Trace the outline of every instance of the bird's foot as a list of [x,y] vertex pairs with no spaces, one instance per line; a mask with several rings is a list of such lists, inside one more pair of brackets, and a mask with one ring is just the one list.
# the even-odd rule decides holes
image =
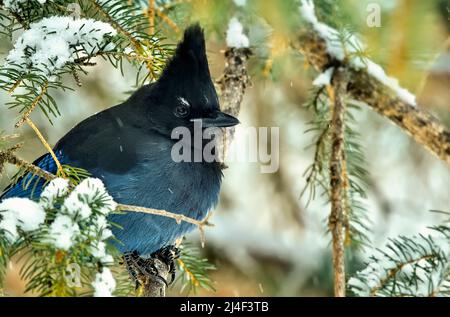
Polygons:
[[149,258],[143,258],[135,251],[131,252],[124,253],[124,261],[127,270],[131,278],[135,284],[137,289],[145,283],[143,282],[149,279],[168,286],[168,284],[165,278],[161,276],[158,267],[158,263],[156,263],[155,259],[151,257]]
[[167,265],[169,269],[169,273],[171,277],[171,282],[170,280],[169,285],[173,283],[175,279],[176,273],[176,262],[175,262],[180,256],[180,250],[176,247],[172,245],[171,245],[164,247],[152,254],[152,258],[157,258]]
[[[166,287],[173,283],[175,279],[176,268],[175,261],[179,256],[179,249],[173,246],[167,246],[155,252],[148,258],[143,258],[135,251],[124,253],[123,259],[129,274],[135,284],[137,290],[148,278],[161,284],[165,284]],[[167,278],[162,277],[160,271],[162,271],[161,264],[166,265],[168,269],[168,273],[171,277],[169,284],[166,279]]]

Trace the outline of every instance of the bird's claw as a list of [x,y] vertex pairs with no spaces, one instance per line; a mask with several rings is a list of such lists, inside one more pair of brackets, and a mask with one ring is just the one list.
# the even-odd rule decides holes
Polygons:
[[[155,252],[147,259],[143,258],[136,251],[124,253],[123,259],[128,272],[132,279],[136,284],[136,288],[137,290],[142,283],[143,278],[149,278],[163,284],[167,287],[174,282],[176,273],[176,267],[175,262],[179,257],[180,254],[179,249],[174,246],[167,246]],[[162,262],[168,266],[171,279],[169,284],[166,279],[162,277],[157,267],[156,259]]]
[[170,285],[175,281],[176,271],[176,266],[175,262],[180,256],[180,250],[176,247],[172,245],[169,245],[159,250],[152,254],[152,257],[155,257],[159,259],[169,267],[169,273],[171,277],[171,280],[169,284]]

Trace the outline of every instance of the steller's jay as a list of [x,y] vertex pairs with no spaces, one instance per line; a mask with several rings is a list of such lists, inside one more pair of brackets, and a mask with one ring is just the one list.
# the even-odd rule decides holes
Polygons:
[[[125,102],[96,114],[82,121],[56,143],[54,151],[61,163],[86,169],[94,176],[103,180],[109,192],[118,203],[141,206],[178,213],[197,219],[203,219],[211,208],[217,203],[222,178],[221,165],[217,162],[175,162],[171,156],[172,147],[178,141],[171,138],[172,130],[178,127],[185,127],[192,131],[195,119],[201,119],[204,127],[228,127],[240,123],[237,119],[220,111],[218,98],[210,74],[205,49],[205,43],[203,31],[199,25],[192,25],[185,31],[183,40],[179,43],[172,58],[157,81],[140,88]],[[125,261],[134,261],[141,256],[150,256],[160,252],[165,259],[173,262],[171,245],[175,240],[194,228],[194,225],[184,222],[178,224],[172,219],[166,217],[134,212],[121,214],[112,214],[109,219],[123,228],[113,228],[114,235],[122,243],[117,243],[118,249],[125,254]],[[45,181],[41,180],[36,185],[24,190],[23,183],[32,176],[28,174],[19,182],[7,189],[0,199],[11,197],[39,197]],[[48,153],[35,160],[34,164],[51,173],[56,173],[57,169],[55,163]]]

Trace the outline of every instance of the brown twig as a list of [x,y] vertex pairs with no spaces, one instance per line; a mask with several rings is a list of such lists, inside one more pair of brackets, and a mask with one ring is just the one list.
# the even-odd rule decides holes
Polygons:
[[180,31],[180,30],[176,23],[171,19],[163,12],[160,10],[156,8],[155,7],[155,11],[156,15],[177,33],[181,32]]
[[16,81],[8,91],[8,94],[12,94],[15,90],[22,82],[22,80],[20,79]]
[[184,215],[170,212],[163,210],[149,208],[138,206],[119,204],[118,206],[118,210],[125,211],[129,211],[140,212],[149,214],[162,216],[174,219],[179,225],[182,221],[196,225],[200,231],[201,239],[202,246],[204,246],[205,241],[204,228],[206,226],[214,226],[208,221],[211,214],[210,212],[205,219],[201,220],[197,220],[193,218],[188,217]]
[[[45,95],[47,91],[48,87],[48,82],[47,82],[42,86],[41,91],[38,96],[34,99],[29,108],[23,115],[22,117],[15,125],[16,128],[20,127],[29,117],[39,103]],[[20,81],[19,80],[15,85],[18,84],[16,85],[20,84]]]
[[[370,296],[374,297],[375,296],[376,296],[378,291],[384,287],[386,286],[386,284],[400,272],[401,272],[404,267],[411,264],[416,263],[422,260],[428,260],[434,258],[434,254],[428,254],[420,257],[416,259],[412,259],[408,261],[401,263],[397,264],[394,268],[390,269],[385,277],[381,279],[377,285],[371,288],[370,292]],[[429,297],[433,297],[432,292]]]
[[6,150],[0,152],[0,176],[2,173],[4,163],[12,164],[24,169],[31,173],[48,181],[50,181],[56,178],[56,176],[38,167],[19,158],[13,153],[18,150],[23,144],[17,144],[12,147]]
[[58,172],[61,176],[65,178],[66,176],[61,164],[55,154],[53,150],[37,127],[28,116],[26,119],[26,121],[28,124],[34,131],[48,152],[52,157],[57,167]]
[[333,89],[334,93],[330,99],[334,102],[330,130],[331,128],[331,145],[330,170],[331,210],[329,218],[329,226],[332,236],[333,270],[334,268],[334,292],[336,297],[345,297],[345,256],[344,211],[343,201],[344,187],[343,171],[344,141],[344,135],[345,125],[344,121],[345,109],[345,101],[347,82],[347,77],[346,70],[342,68],[338,68],[335,72],[333,82]]
[[148,11],[147,11],[149,22],[149,34],[152,35],[155,33],[155,0],[149,0],[148,3]]
[[351,97],[368,105],[381,115],[386,117],[405,131],[412,136],[415,141],[422,145],[450,166],[450,133],[443,124],[428,112],[418,106],[409,104],[401,99],[388,87],[384,85],[372,76],[365,69],[357,70],[334,59],[327,52],[327,47],[325,42],[318,34],[311,30],[307,30],[300,35],[297,43],[293,44],[306,58],[310,64],[320,71],[323,71],[331,66],[342,65],[346,67],[349,74],[349,80],[347,92]]

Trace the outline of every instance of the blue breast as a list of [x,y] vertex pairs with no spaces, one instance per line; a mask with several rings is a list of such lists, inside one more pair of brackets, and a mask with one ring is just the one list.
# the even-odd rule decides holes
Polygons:
[[[135,205],[164,210],[184,215],[199,220],[204,218],[210,209],[216,205],[218,201],[222,174],[217,164],[199,163],[174,162],[170,156],[170,147],[159,145],[158,150],[144,151],[152,144],[139,146],[138,164],[123,175],[114,174],[95,167],[91,172],[97,177],[103,180],[107,187],[109,192],[118,203]],[[178,223],[173,219],[167,217],[136,212],[124,212],[126,213],[110,215],[110,220],[124,228],[113,228],[114,235],[122,243],[115,243],[121,252],[135,250],[142,254],[149,254],[172,242],[196,227],[192,224],[185,222]]]

